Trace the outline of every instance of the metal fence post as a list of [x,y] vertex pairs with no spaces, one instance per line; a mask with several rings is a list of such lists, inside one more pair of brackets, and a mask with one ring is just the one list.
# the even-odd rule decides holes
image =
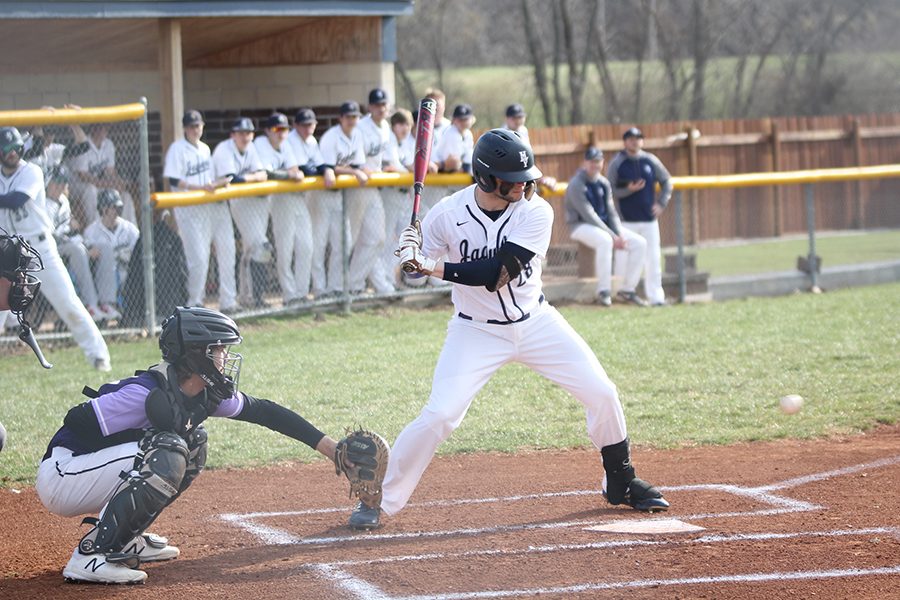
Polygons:
[[815,229],[815,212],[813,186],[810,182],[804,185],[809,243],[808,266],[811,283],[811,291],[816,292],[819,290],[818,281],[818,266],[816,250]]
[[343,312],[348,315],[351,311],[351,305],[352,301],[349,288],[350,284],[349,277],[350,246],[351,242],[349,234],[350,228],[349,219],[348,202],[346,189],[341,189],[342,207],[342,221],[341,242],[343,295],[342,302]]
[[139,100],[145,106],[145,111],[140,118],[139,147],[140,164],[139,169],[139,192],[141,196],[142,264],[144,279],[144,309],[145,323],[148,333],[153,336],[156,324],[155,290],[153,240],[153,210],[150,203],[149,162],[148,124],[147,109],[147,99],[143,97]]
[[676,235],[678,251],[677,254],[677,265],[679,285],[679,302],[684,304],[686,297],[686,282],[684,252],[684,232],[682,190],[675,190],[675,205]]

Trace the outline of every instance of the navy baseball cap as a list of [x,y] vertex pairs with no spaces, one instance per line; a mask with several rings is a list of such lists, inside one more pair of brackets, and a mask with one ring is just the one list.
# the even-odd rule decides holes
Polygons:
[[253,132],[256,128],[253,122],[250,118],[244,117],[238,117],[234,122],[231,128],[231,132]]
[[506,117],[522,117],[527,116],[523,106],[520,104],[516,103],[507,107],[506,112]]
[[268,117],[265,122],[264,125],[265,128],[290,128],[289,122],[287,116],[282,113],[276,112]]
[[592,161],[598,161],[602,160],[604,156],[602,150],[594,146],[592,146],[587,148],[584,154],[585,160]]
[[371,90],[368,97],[368,104],[373,105],[382,104],[386,104],[388,101],[388,95],[382,88],[376,88]]
[[361,116],[360,108],[358,103],[354,101],[345,101],[340,107],[340,116],[353,115]]
[[315,113],[312,109],[308,108],[302,108],[295,114],[295,124],[307,124],[316,122],[317,118]]
[[185,127],[198,124],[204,123],[202,115],[199,111],[195,110],[189,110],[184,113],[182,120],[182,125]]
[[454,119],[459,118],[464,118],[473,117],[473,110],[471,106],[467,104],[460,104],[455,107],[452,116]]
[[633,137],[636,138],[643,138],[644,136],[641,130],[636,127],[632,127],[625,131],[623,135],[623,140]]

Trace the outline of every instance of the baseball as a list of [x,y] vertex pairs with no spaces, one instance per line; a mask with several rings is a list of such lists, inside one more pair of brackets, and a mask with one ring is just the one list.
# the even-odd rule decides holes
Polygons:
[[794,394],[784,396],[780,400],[780,407],[783,412],[787,414],[795,414],[801,410],[803,403],[803,399],[801,396]]

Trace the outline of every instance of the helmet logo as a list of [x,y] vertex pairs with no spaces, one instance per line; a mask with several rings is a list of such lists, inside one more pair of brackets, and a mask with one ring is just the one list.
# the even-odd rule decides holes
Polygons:
[[527,151],[524,151],[524,150],[519,152],[519,158],[523,164],[523,167],[528,167],[528,160]]

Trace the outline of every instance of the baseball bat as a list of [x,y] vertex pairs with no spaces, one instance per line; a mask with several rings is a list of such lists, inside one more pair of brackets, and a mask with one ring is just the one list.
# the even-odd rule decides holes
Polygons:
[[434,121],[436,110],[436,100],[429,98],[421,99],[418,115],[415,143],[414,172],[414,197],[412,214],[410,224],[414,226],[417,222],[421,198],[428,169],[433,140]]

